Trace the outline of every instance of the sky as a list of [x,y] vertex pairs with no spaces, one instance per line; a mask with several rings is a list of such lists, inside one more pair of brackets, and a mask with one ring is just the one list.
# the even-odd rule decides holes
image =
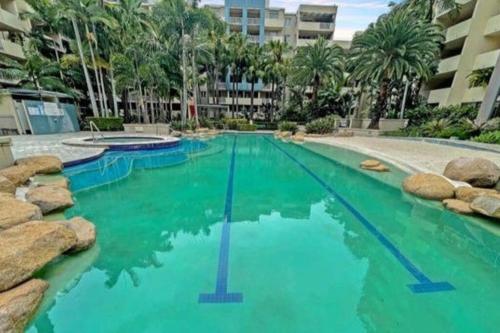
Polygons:
[[[345,40],[350,40],[355,32],[366,28],[368,24],[375,21],[378,16],[388,11],[388,4],[392,1],[388,0],[270,0],[270,6],[275,7],[286,8],[287,12],[296,12],[299,4],[306,4],[329,5],[334,4],[338,6],[337,21],[334,39]],[[224,0],[201,0],[201,5],[210,4],[224,4]]]

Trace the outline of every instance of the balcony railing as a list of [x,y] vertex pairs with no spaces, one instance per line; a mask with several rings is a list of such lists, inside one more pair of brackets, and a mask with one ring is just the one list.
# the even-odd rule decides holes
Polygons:
[[25,22],[22,21],[18,16],[7,11],[3,9],[0,9],[0,28],[5,29],[3,30],[12,31],[25,32],[30,29],[29,28],[29,24]]
[[230,17],[229,21],[230,21],[231,24],[236,24],[241,25],[242,23],[242,18],[240,17]]
[[260,25],[260,18],[249,18],[247,19],[248,25]]
[[491,17],[488,21],[487,26],[485,30],[485,35],[488,36],[500,36],[500,15],[495,15],[497,16]]
[[22,59],[24,61],[25,57],[22,46],[20,45],[4,39],[0,39],[0,53],[18,59]]

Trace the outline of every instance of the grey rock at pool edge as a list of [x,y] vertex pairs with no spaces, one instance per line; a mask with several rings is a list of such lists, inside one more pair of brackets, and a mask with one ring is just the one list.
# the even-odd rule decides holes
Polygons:
[[70,220],[66,221],[60,221],[54,222],[62,225],[72,230],[75,234],[77,238],[77,242],[68,252],[74,253],[89,249],[91,247],[95,244],[96,236],[96,229],[94,225],[90,222],[83,218],[79,217],[75,217]]
[[500,219],[500,195],[483,195],[476,198],[471,204],[471,208],[476,212],[485,216],[491,217],[493,218]]
[[426,173],[420,173],[418,174],[412,175],[406,178],[403,183],[403,187],[405,191],[426,199],[435,200],[441,200],[453,198],[455,194],[454,191],[454,187],[448,180],[443,177],[439,175]]
[[40,221],[31,221],[0,232],[0,291],[5,291],[20,283],[29,279],[32,275],[46,264],[52,260],[73,247],[77,242],[77,238],[74,232],[68,228],[55,223]]
[[500,168],[494,163],[486,159],[480,158],[470,158],[462,157],[450,161],[445,168],[444,175],[445,176],[453,180],[464,181],[476,187],[495,187],[500,177]]
[[34,220],[38,220],[42,218],[42,213],[41,209],[37,206],[30,203],[18,200],[11,194],[4,193],[0,193],[0,231],[4,230],[29,221]]
[[49,286],[47,282],[37,279],[33,279],[0,294],[0,332],[5,333],[16,333],[23,332],[26,325],[35,312],[42,300],[45,291]]
[[29,190],[26,196],[27,201],[40,207],[43,214],[46,214],[55,211],[67,208],[73,206],[73,202],[71,192],[64,188],[56,186],[47,185],[33,188]]

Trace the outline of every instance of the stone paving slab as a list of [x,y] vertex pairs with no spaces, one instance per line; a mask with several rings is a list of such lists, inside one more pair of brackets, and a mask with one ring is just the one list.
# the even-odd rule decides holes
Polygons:
[[461,157],[479,157],[488,159],[500,165],[500,154],[492,151],[476,150],[471,147],[458,147],[435,143],[389,138],[367,137],[356,136],[354,137],[336,137],[306,138],[306,141],[326,144],[355,151],[364,154],[369,155],[395,165],[409,172],[429,172],[442,174],[448,162],[453,159]]
[[[73,147],[62,144],[63,140],[72,138],[83,137],[87,137],[91,136],[91,132],[78,132],[76,133],[67,133],[44,135],[27,135],[11,136],[12,140],[12,152],[15,159],[31,156],[48,154],[57,156],[65,163],[71,161],[87,158],[100,154],[105,150],[101,148]],[[116,132],[113,134],[119,134],[123,132]]]

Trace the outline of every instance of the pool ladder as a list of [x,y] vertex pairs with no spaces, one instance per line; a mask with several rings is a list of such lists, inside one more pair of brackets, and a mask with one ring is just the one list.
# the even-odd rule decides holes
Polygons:
[[104,138],[104,136],[101,132],[97,126],[94,121],[89,121],[90,130],[91,130],[92,141],[95,143],[96,140],[94,130],[98,133],[101,138]]

